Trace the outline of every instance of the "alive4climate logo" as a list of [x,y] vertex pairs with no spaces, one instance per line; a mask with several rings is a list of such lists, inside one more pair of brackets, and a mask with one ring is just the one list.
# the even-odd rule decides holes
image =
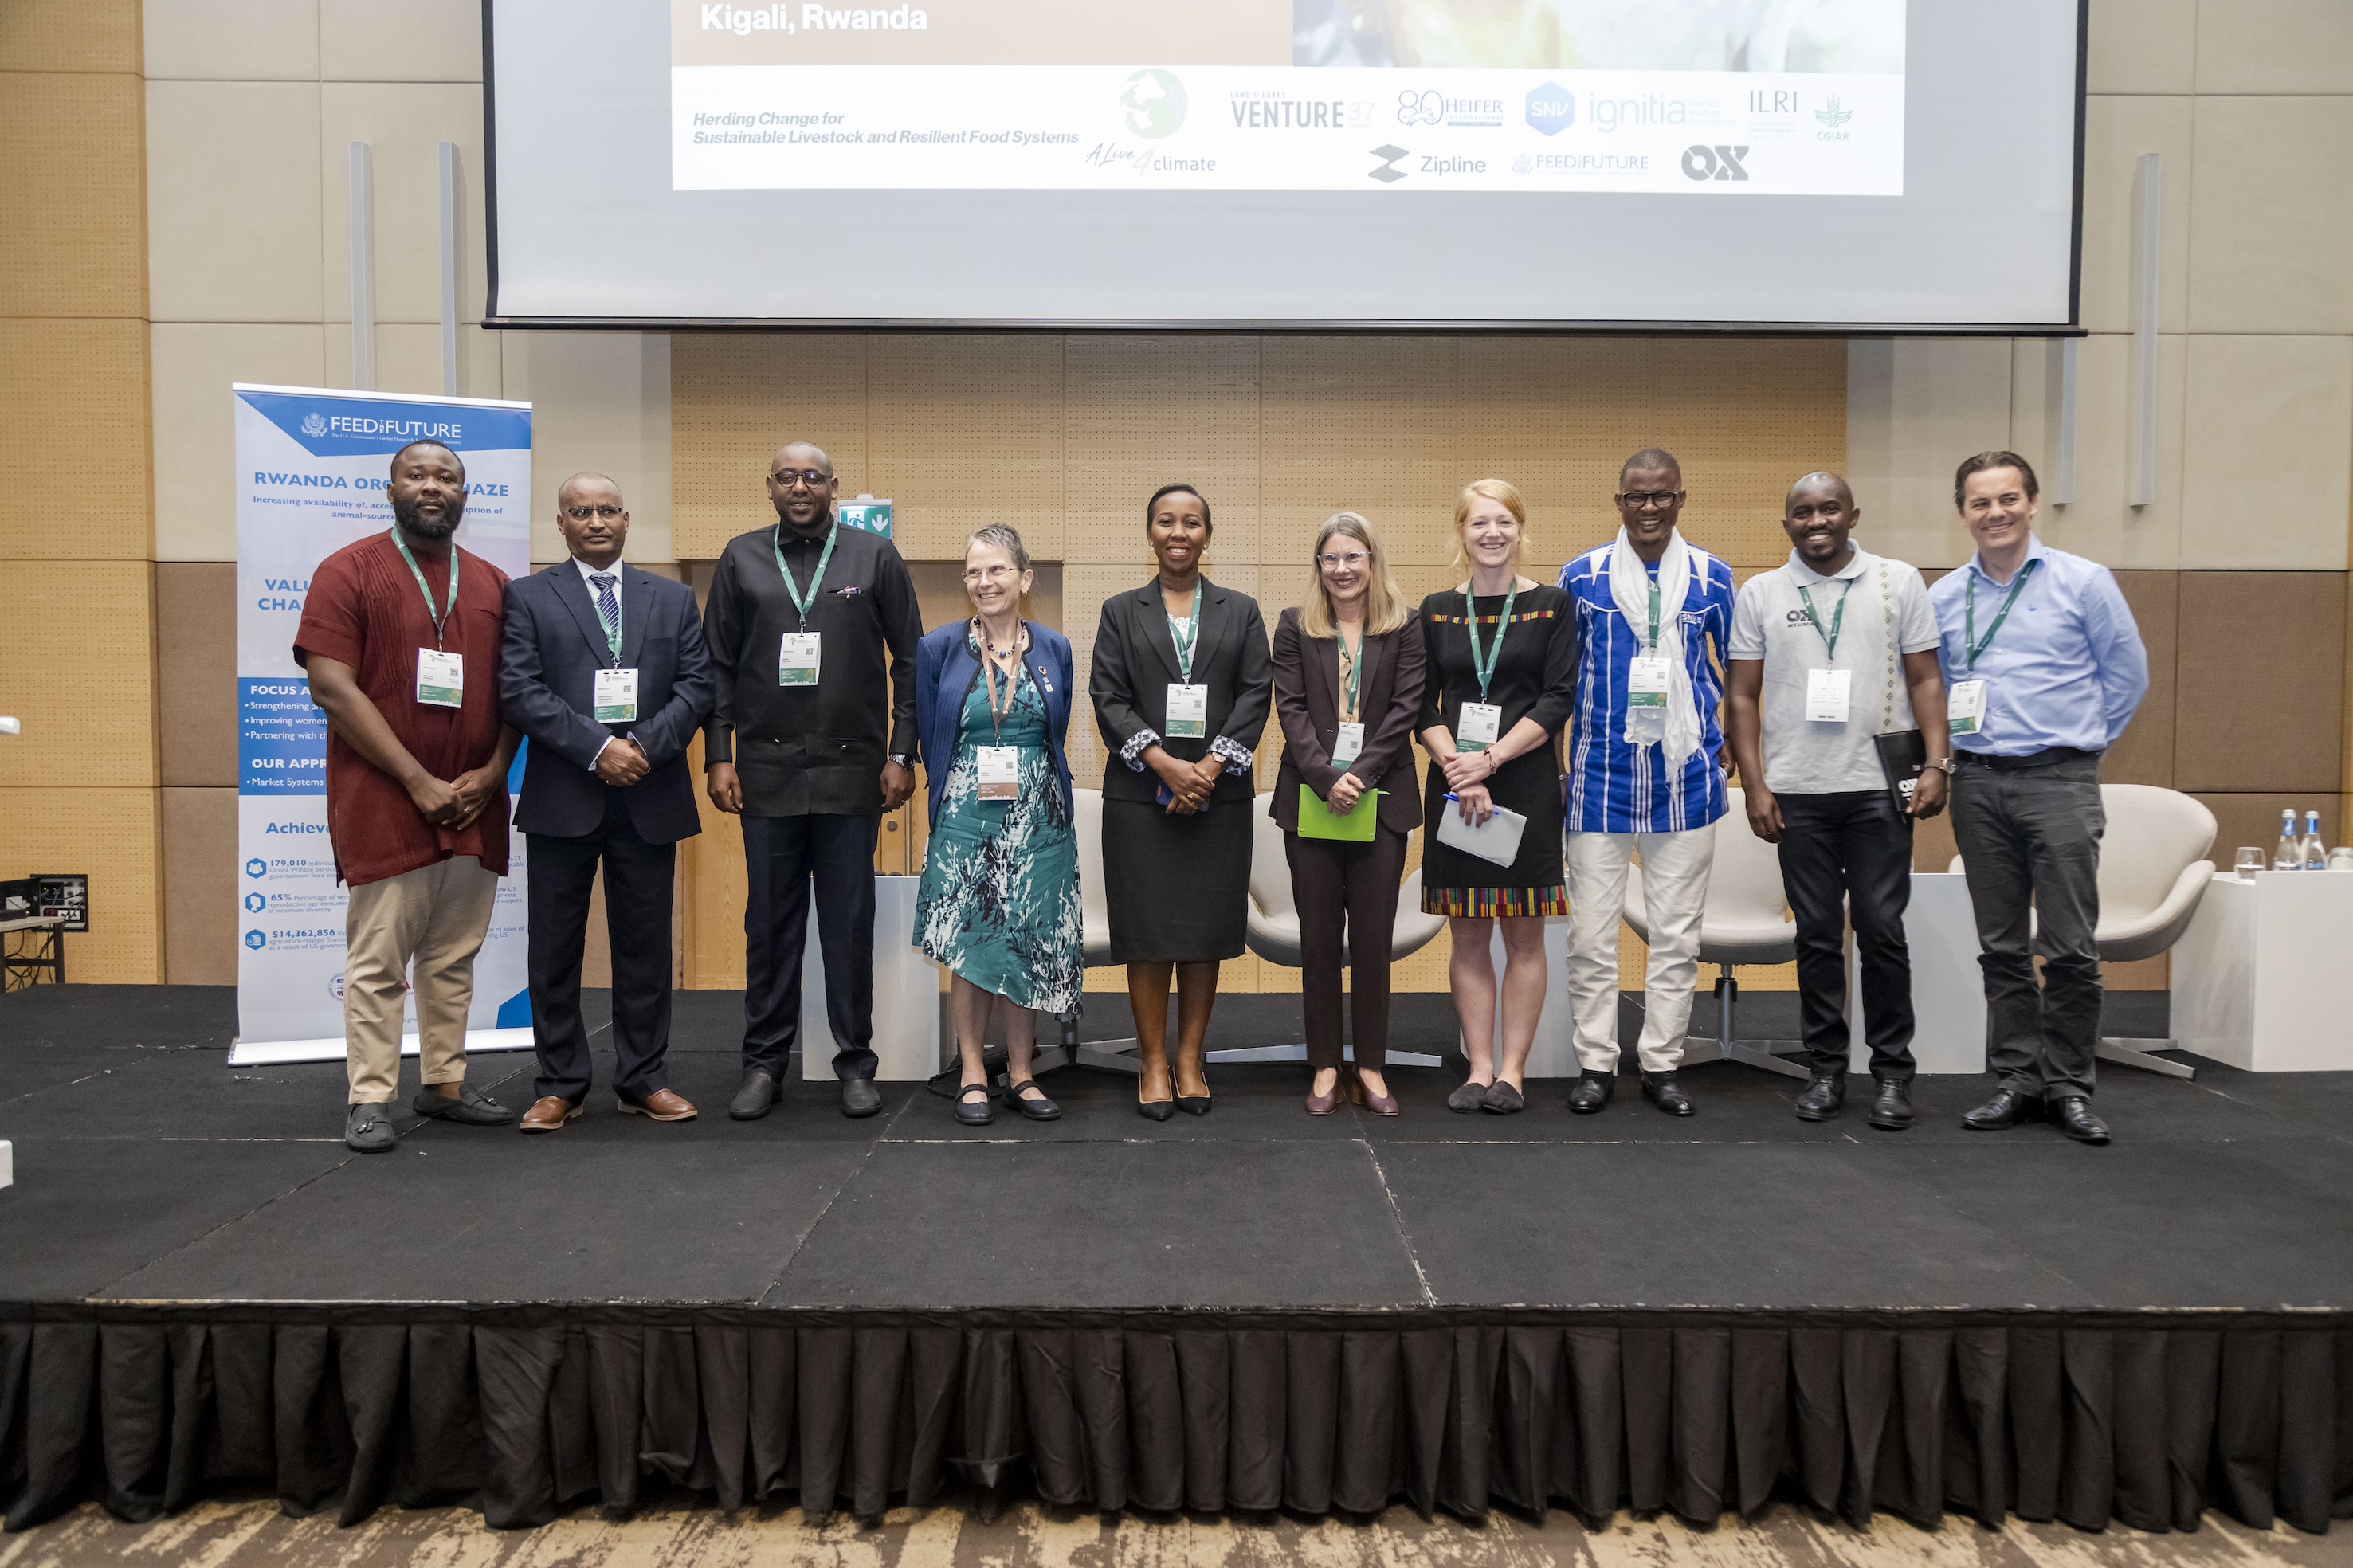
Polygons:
[[1147,67],[1130,75],[1118,102],[1124,114],[1125,128],[1130,133],[1146,139],[1161,139],[1172,134],[1183,125],[1188,108],[1188,98],[1181,80],[1166,69]]
[[1555,135],[1575,124],[1575,99],[1573,93],[1556,83],[1546,82],[1531,90],[1526,98],[1525,111],[1526,121],[1532,128],[1547,136]]

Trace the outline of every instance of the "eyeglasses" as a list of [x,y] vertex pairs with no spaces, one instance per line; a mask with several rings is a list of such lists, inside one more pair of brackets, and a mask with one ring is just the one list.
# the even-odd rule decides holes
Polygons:
[[962,580],[968,584],[997,582],[1018,576],[1018,568],[1007,564],[997,564],[984,568],[965,570]]
[[1674,504],[1681,495],[1681,491],[1662,491],[1641,492],[1621,492],[1619,498],[1621,504],[1637,510],[1651,507],[1664,509]]
[[610,504],[593,506],[582,505],[564,509],[564,515],[575,521],[584,523],[593,519],[600,519],[608,522],[617,521],[624,514],[621,507]]
[[812,489],[821,489],[830,482],[832,476],[824,471],[812,468],[802,470],[785,468],[772,471],[768,477],[770,482],[781,488],[793,489],[798,482]]
[[1369,558],[1366,553],[1360,552],[1343,553],[1324,553],[1316,557],[1322,566],[1330,570],[1345,570],[1358,568],[1367,564]]

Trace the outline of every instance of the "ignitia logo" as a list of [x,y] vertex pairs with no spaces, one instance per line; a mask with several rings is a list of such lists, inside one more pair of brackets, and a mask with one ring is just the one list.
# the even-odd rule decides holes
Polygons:
[[325,435],[329,427],[326,420],[320,413],[313,411],[302,419],[300,428],[305,436],[315,438]]

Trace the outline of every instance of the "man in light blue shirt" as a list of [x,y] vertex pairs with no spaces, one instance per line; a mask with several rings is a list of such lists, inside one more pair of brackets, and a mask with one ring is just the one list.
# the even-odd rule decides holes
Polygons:
[[[2090,1109],[2101,1003],[2097,873],[2105,820],[2098,778],[2099,755],[2121,735],[2148,688],[2147,656],[2137,626],[2110,571],[2094,562],[2047,547],[2032,535],[2039,488],[2031,465],[2012,452],[1989,451],[1967,459],[1956,473],[1956,502],[1978,550],[1970,562],[1932,587],[1955,757],[1951,810],[1978,927],[1989,1016],[1989,1061],[2000,1082],[1993,1099],[1962,1119],[1974,1131],[2012,1128],[2040,1107],[2073,1139],[2105,1145],[2110,1131]],[[2043,956],[2043,984],[2038,991],[2032,960]]]

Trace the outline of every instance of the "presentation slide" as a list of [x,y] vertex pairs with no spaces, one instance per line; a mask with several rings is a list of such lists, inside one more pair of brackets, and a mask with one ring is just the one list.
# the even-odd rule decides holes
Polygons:
[[2035,331],[2073,324],[2081,0],[934,0],[861,6],[811,0],[491,0],[489,79],[494,324],[752,324],[1236,328],[1606,327]]

